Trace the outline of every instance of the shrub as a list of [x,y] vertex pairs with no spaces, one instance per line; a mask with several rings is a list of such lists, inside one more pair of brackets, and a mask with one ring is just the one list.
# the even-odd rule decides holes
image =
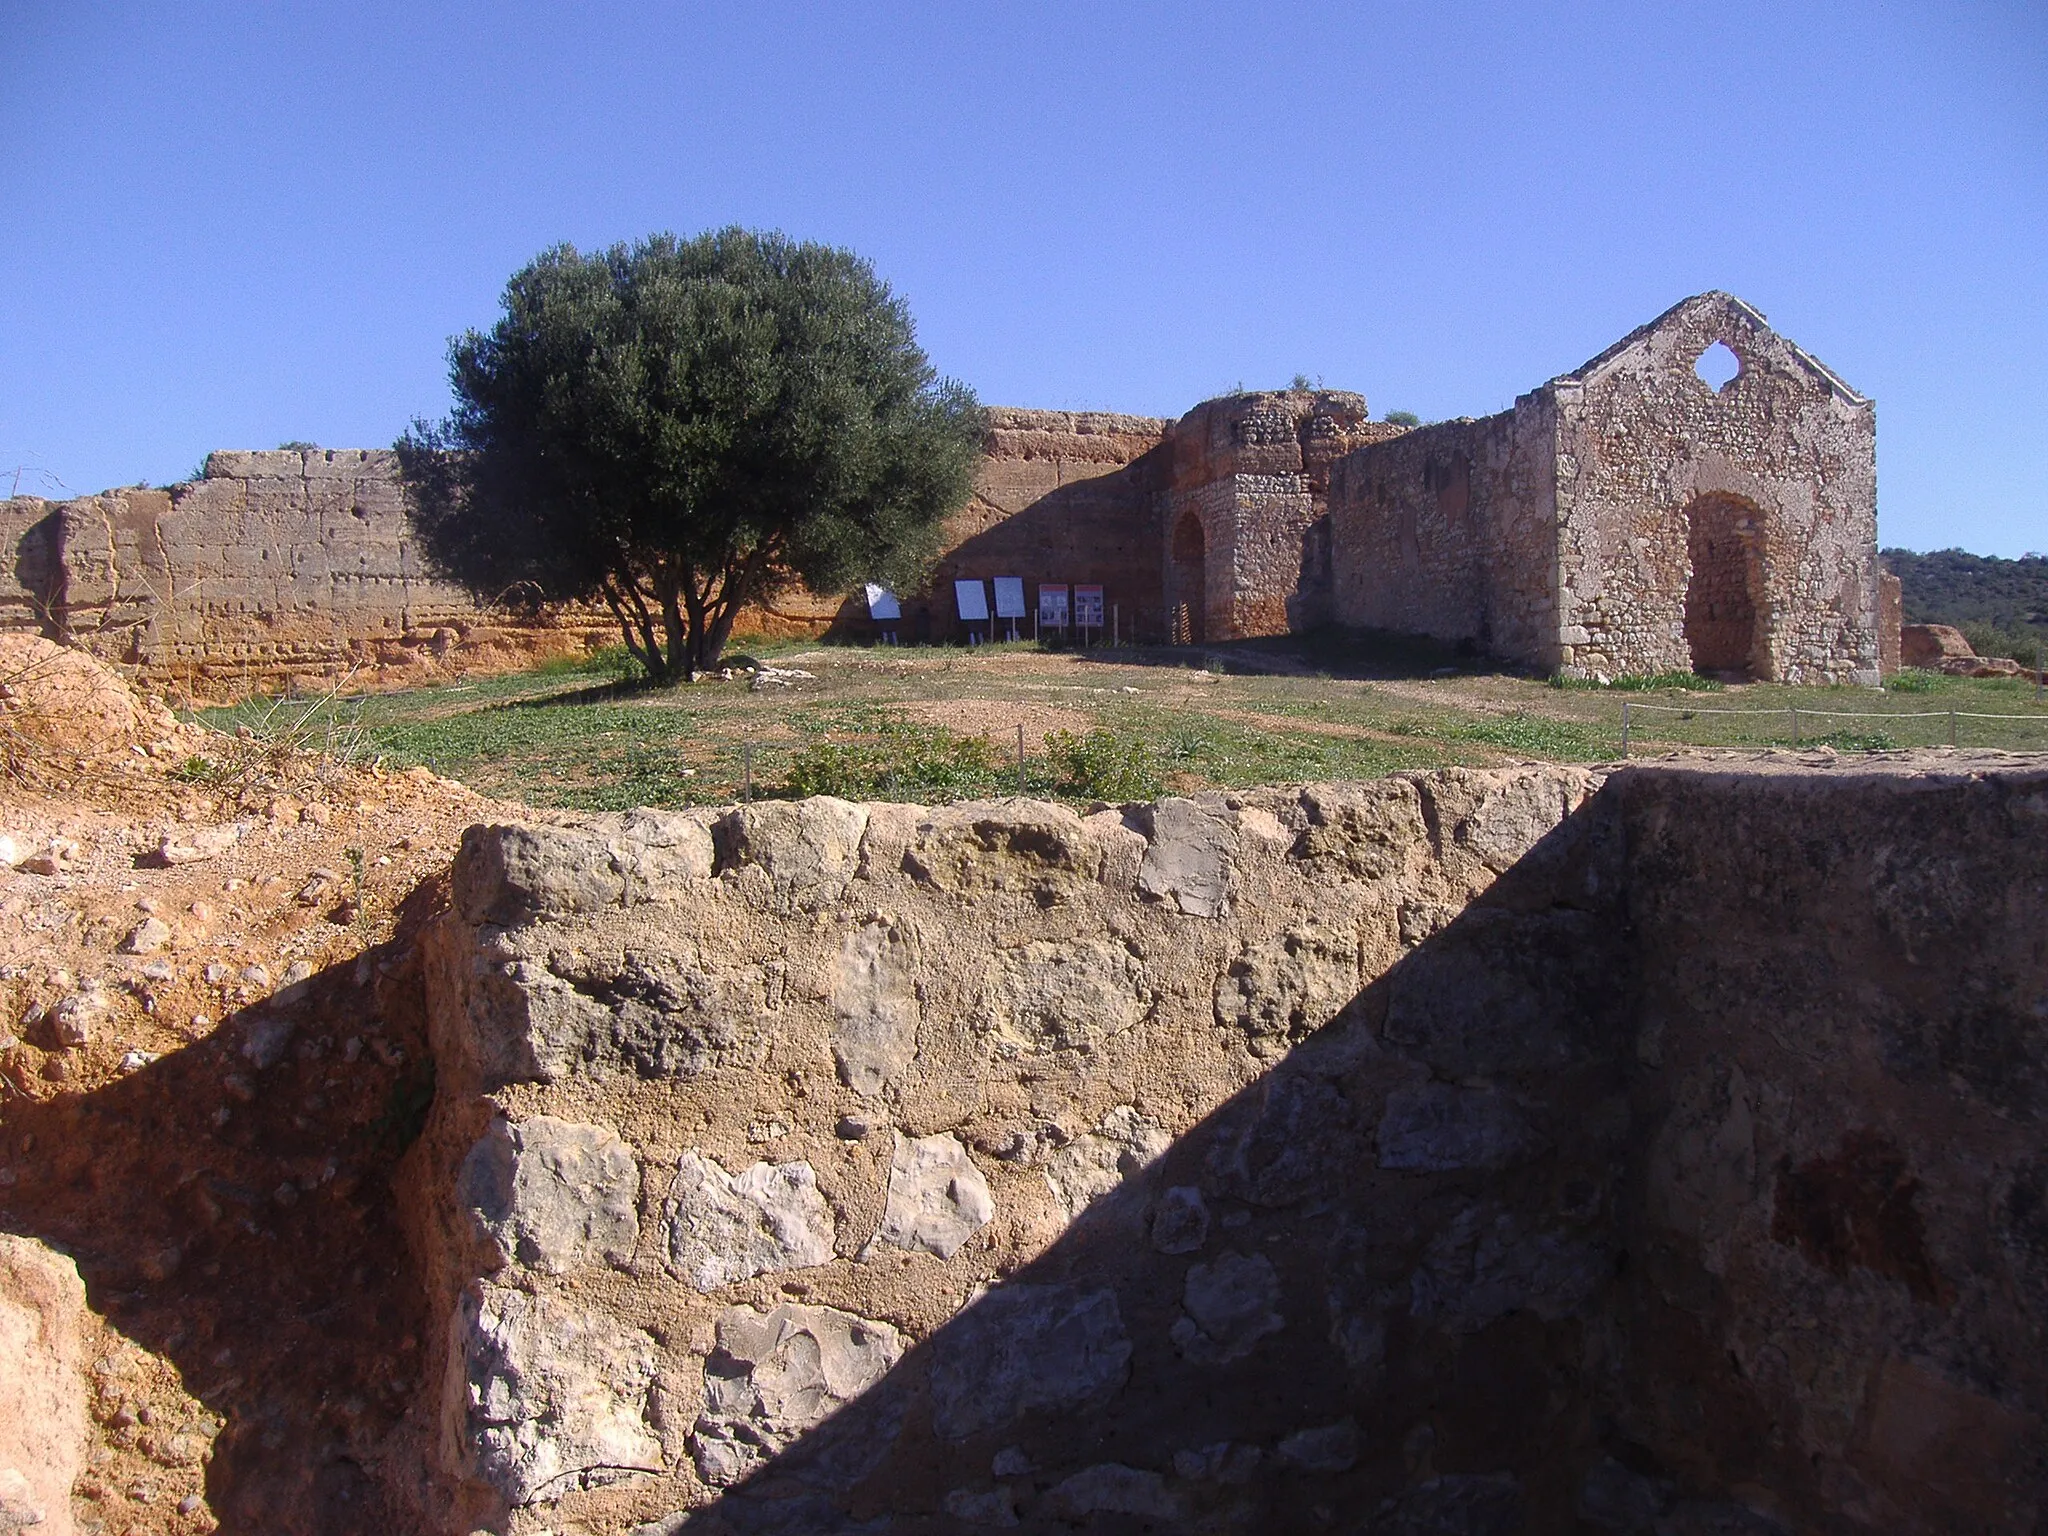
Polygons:
[[817,742],[799,752],[790,763],[786,783],[792,795],[832,795],[850,799],[876,798],[943,799],[972,798],[1014,787],[1014,768],[986,737],[958,735],[942,729],[891,723],[855,740]]
[[1120,735],[1107,729],[1094,729],[1081,736],[1067,731],[1048,733],[1045,739],[1054,774],[1057,793],[1079,799],[1094,799],[1115,803],[1155,799],[1163,791],[1165,770],[1159,754],[1144,740]]

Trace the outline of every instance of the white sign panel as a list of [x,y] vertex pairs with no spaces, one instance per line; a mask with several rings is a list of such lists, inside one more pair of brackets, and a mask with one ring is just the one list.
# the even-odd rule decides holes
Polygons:
[[899,598],[885,586],[869,583],[865,585],[866,598],[871,618],[875,620],[900,620],[901,614]]
[[985,622],[990,618],[986,590],[981,580],[955,580],[956,595],[959,617],[962,622],[972,623]]
[[1023,618],[1027,615],[1023,578],[998,576],[993,579],[995,613],[998,618],[1011,619]]
[[1104,624],[1104,588],[1100,585],[1076,585],[1073,590],[1074,621],[1077,628],[1101,629]]
[[1068,617],[1068,588],[1064,585],[1039,584],[1038,593],[1039,625],[1041,629],[1063,629],[1067,627]]

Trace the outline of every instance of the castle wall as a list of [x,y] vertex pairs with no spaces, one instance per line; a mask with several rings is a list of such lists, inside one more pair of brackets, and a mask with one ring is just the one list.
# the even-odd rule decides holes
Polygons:
[[1400,433],[1402,429],[1368,421],[1364,397],[1343,391],[1291,390],[1238,394],[1203,403],[1173,425],[1171,483],[1164,500],[1163,528],[1166,538],[1190,511],[1203,522],[1208,555],[1205,639],[1222,640],[1300,632],[1330,621],[1333,613],[1333,576],[1327,503],[1332,465],[1358,444]]
[[2008,765],[1914,762],[1860,769],[1706,766],[1448,771],[1075,813],[1019,800],[931,809],[825,801],[471,829],[427,967],[438,1086],[412,1216],[446,1355],[421,1404],[441,1494],[431,1528],[659,1533],[841,1528],[1311,1530],[1332,1510],[1379,1511],[1374,1529],[1697,1531],[2030,1531],[2042,1510],[2048,1287],[2041,1027],[2048,776]]
[[[1761,678],[1793,682],[1877,682],[1880,668],[1873,407],[1735,298],[1711,293],[1682,303],[1578,371],[1545,385],[1556,401],[1561,662],[1604,673],[1688,670],[1695,661],[1687,636],[1686,593],[1697,572],[1687,513],[1706,497],[1749,510],[1751,527],[1728,534],[1753,546],[1750,602],[1761,624],[1749,669]],[[1716,392],[1696,374],[1693,362],[1715,340],[1727,345],[1744,364],[1740,375]]]
[[1541,394],[1523,397],[1512,411],[1487,418],[1435,424],[1350,453],[1333,469],[1330,508],[1335,614],[1340,623],[1472,642],[1492,655],[1537,666],[1556,665],[1553,416]]
[[[1164,633],[1162,548],[1156,497],[1164,475],[1160,448],[1170,424],[1162,419],[1120,415],[991,408],[983,457],[968,505],[946,525],[943,554],[927,594],[910,595],[901,638],[952,638],[959,632],[952,583],[955,579],[1023,578],[1027,605],[1035,613],[1039,583],[1096,583],[1104,586],[1105,626],[1115,604],[1124,637],[1160,638]],[[1028,618],[1019,633],[1032,632]]]

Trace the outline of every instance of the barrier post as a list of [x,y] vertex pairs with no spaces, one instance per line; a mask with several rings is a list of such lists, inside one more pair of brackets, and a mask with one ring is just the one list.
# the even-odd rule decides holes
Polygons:
[[1793,744],[1796,749],[1801,743],[1800,730],[1798,712],[1796,706],[1790,706]]
[[1020,798],[1025,794],[1025,735],[1023,723],[1017,725],[1017,792]]
[[1951,707],[1948,711],[1948,744],[1953,748],[1957,746],[1957,724],[1956,711]]
[[1624,699],[1621,704],[1621,755],[1625,760],[1630,754],[1630,700]]
[[753,771],[753,746],[751,742],[743,743],[742,753],[743,759],[743,803],[751,803]]

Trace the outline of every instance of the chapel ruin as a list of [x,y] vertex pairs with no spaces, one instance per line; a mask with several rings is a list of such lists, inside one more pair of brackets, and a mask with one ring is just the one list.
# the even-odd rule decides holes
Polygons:
[[[1521,396],[1507,412],[1410,428],[1370,420],[1363,395],[1323,389],[1245,392],[1202,403],[1179,419],[992,408],[974,496],[952,522],[928,592],[905,595],[902,633],[913,641],[961,639],[953,582],[1099,583],[1120,639],[1199,644],[1299,632],[1329,623],[1428,635],[1524,667],[1596,677],[1688,670],[1767,681],[1874,684],[1896,660],[1897,599],[1878,567],[1874,406],[1739,299],[1717,291],[1685,300],[1584,365]],[[476,601],[423,568],[388,450],[215,452],[201,479],[165,490],[123,489],[59,504],[26,497],[0,503],[0,537],[16,555],[0,580],[0,625],[36,629],[193,692],[217,692],[447,655],[482,666],[580,645],[612,628],[597,612],[556,613],[541,621]],[[872,634],[860,600],[800,593],[754,610],[738,633]],[[1735,370],[1716,384],[1696,366],[1715,354]]]

